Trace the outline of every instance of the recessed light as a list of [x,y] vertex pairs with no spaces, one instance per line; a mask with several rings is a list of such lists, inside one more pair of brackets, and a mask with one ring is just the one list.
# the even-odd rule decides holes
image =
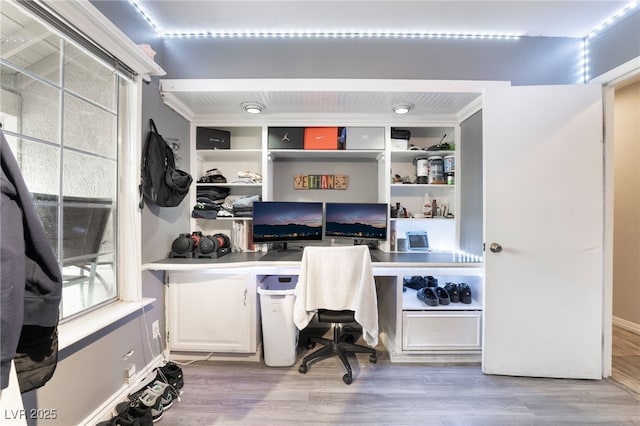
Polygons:
[[393,112],[399,115],[407,114],[410,111],[411,107],[407,105],[400,105],[393,107]]
[[259,103],[255,102],[247,102],[242,104],[242,106],[245,110],[248,113],[253,114],[257,114],[261,113],[264,107],[264,106]]

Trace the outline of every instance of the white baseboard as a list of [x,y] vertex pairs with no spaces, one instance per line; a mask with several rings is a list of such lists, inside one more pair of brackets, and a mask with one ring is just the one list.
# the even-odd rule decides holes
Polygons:
[[125,400],[129,394],[139,386],[139,383],[153,371],[153,369],[160,365],[165,358],[161,355],[155,356],[155,358],[134,375],[136,376],[131,380],[129,384],[125,384],[121,387],[109,398],[79,424],[83,426],[92,426],[102,421],[108,420],[112,418],[114,409],[117,404]]
[[640,324],[634,323],[630,321],[614,316],[613,315],[612,321],[613,325],[615,325],[634,333],[640,335]]

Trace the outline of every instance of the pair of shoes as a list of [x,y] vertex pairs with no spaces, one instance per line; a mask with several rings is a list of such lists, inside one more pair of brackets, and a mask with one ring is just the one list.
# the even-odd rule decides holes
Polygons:
[[143,409],[135,407],[130,407],[121,413],[115,416],[110,420],[98,423],[97,426],[153,426],[153,421],[151,411],[147,409]]
[[[154,392],[149,388],[147,388],[132,401],[117,404],[115,410],[117,414],[116,417],[121,416],[125,413],[133,411],[139,412],[141,410],[149,412],[152,419],[152,424],[158,421],[163,417],[164,413],[163,396],[172,403],[172,396],[168,393],[163,395]],[[166,383],[165,388],[169,387]]]
[[439,298],[434,288],[430,287],[425,287],[417,291],[417,298],[423,302],[430,306],[437,306],[439,303]]
[[450,295],[450,299],[451,303],[459,303],[460,301],[460,292],[458,286],[458,284],[451,282],[447,282],[444,287]]
[[138,400],[140,396],[147,392],[160,396],[160,399],[163,405],[163,411],[171,407],[179,395],[179,391],[167,383],[155,379],[151,384],[128,396],[130,401],[134,402]]
[[465,304],[471,304],[472,302],[472,295],[471,290],[469,285],[465,283],[459,283],[458,286],[459,291],[460,295],[460,301]]
[[438,301],[440,305],[449,305],[450,303],[450,296],[448,292],[445,288],[439,287],[435,287],[435,292],[438,297]]

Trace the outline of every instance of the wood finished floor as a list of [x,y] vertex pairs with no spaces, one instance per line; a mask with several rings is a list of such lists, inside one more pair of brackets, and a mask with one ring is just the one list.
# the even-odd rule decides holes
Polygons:
[[168,410],[158,424],[163,426],[256,425],[265,426],[286,425],[452,425],[640,425],[640,400],[611,380],[581,380],[530,378],[484,375],[478,366],[440,366],[390,363],[383,352],[376,364],[369,364],[367,355],[358,355],[358,362],[351,362],[354,369],[354,384],[346,385],[342,382],[343,368],[338,359],[334,358],[311,365],[306,376],[297,372],[298,366],[274,368],[251,362],[200,362],[183,366],[185,385],[181,400]]
[[640,335],[634,333],[630,331],[614,325],[613,327],[612,366],[612,379],[617,383],[626,388],[640,400]]

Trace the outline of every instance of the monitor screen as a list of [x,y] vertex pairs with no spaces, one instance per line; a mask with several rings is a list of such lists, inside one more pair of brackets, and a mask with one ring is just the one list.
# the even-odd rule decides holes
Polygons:
[[387,236],[387,222],[388,204],[384,203],[326,203],[325,236],[329,237],[374,240],[386,240]]
[[323,208],[323,202],[293,202],[263,201],[253,203],[253,239],[255,243],[322,240]]

